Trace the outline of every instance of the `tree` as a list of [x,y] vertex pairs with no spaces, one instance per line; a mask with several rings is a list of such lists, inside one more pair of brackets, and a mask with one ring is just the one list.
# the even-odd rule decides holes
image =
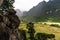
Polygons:
[[12,0],[4,0],[2,6],[5,10],[7,8],[8,9],[13,8],[13,3],[16,1]]
[[0,7],[0,11],[3,13],[6,13],[7,11],[7,10],[15,8],[13,6],[13,2],[14,4],[15,0],[3,0]]
[[28,29],[28,33],[30,34],[30,40],[35,40],[34,36],[35,32],[34,27],[34,23],[30,22],[28,23],[26,28]]

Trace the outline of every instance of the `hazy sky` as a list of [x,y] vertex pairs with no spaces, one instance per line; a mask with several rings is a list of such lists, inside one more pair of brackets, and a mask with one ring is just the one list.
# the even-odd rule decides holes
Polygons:
[[[42,0],[15,0],[15,1],[14,5],[15,9],[20,9],[22,11],[27,11],[32,8],[32,7],[37,5],[39,2],[44,1]],[[47,1],[49,0],[44,0]]]

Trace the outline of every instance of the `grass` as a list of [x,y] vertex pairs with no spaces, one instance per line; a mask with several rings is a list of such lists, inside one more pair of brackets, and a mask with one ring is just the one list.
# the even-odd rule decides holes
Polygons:
[[[56,38],[54,39],[59,40],[60,40],[60,28],[51,26],[47,24],[37,23],[35,23],[34,26],[35,32],[36,30],[35,34],[39,33],[39,32],[43,33],[54,34],[55,34]],[[19,27],[19,29],[25,30],[28,31],[26,28],[26,24],[25,23],[21,23]],[[28,34],[27,33],[27,35],[28,35]]]

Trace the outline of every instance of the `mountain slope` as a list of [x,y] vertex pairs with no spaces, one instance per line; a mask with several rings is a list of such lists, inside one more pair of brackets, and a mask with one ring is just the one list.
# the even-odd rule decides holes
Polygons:
[[39,4],[31,9],[27,12],[26,16],[24,16],[23,20],[25,17],[25,22],[26,20],[29,21],[27,20],[32,21],[37,21],[35,22],[40,21],[49,21],[60,22],[60,0],[52,0],[51,2],[51,0],[47,2],[45,1],[40,2]]
[[16,15],[19,17],[23,16],[23,12],[18,9],[16,9],[16,13],[17,11]]

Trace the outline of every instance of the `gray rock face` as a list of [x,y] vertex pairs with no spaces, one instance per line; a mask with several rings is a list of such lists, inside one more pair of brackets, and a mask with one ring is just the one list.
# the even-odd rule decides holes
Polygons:
[[[21,34],[18,32],[18,27],[20,23],[20,21],[17,15],[16,15],[16,12],[14,10],[11,9],[11,10],[8,11],[7,14],[4,15],[0,15],[0,40],[22,40],[23,38],[21,37]],[[12,11],[11,10],[12,10]]]
[[0,0],[0,7],[2,5],[3,1],[4,0]]

